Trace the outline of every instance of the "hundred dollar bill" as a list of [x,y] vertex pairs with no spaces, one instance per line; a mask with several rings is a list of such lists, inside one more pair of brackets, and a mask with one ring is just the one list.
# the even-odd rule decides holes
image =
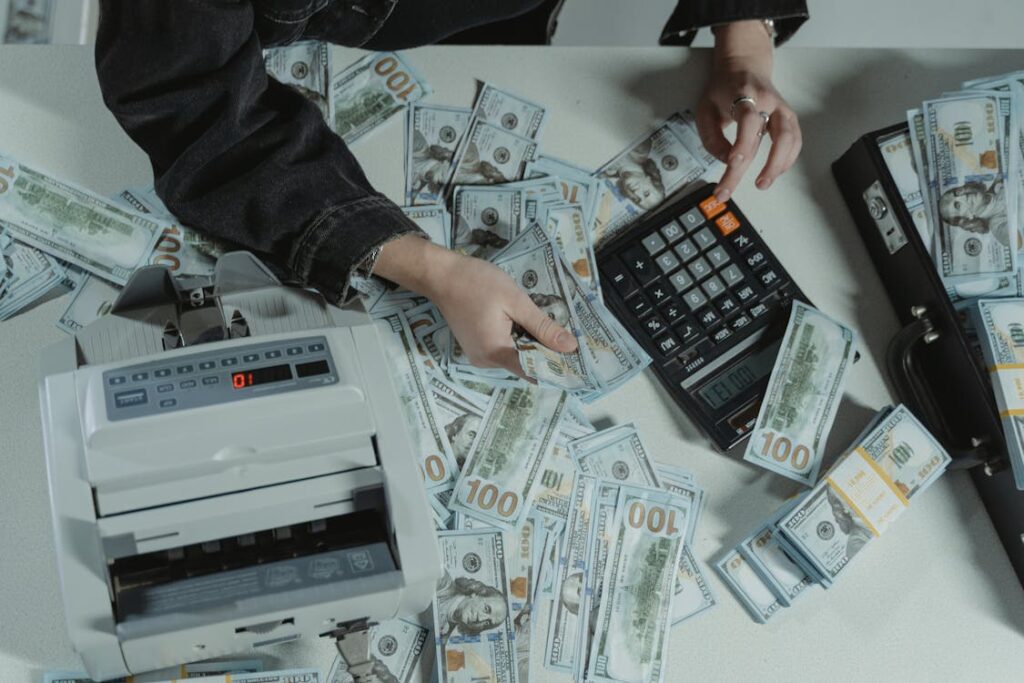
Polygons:
[[565,409],[566,393],[559,391],[529,387],[500,390],[489,406],[465,464],[456,482],[450,507],[506,530],[518,528],[524,521],[538,489],[539,476],[554,444]]
[[918,166],[915,162],[912,152],[912,143],[910,133],[901,130],[879,139],[877,143],[884,162],[901,196],[902,201],[908,208],[917,206],[923,203],[923,199],[920,181],[918,175]]
[[221,255],[236,248],[229,242],[213,237],[194,229],[178,225],[176,220],[153,192],[143,189],[125,189],[115,198],[136,211],[166,219],[172,222],[165,226],[148,260],[149,265],[161,265],[166,267],[175,275],[208,275],[213,273],[217,261]]
[[539,490],[534,501],[534,510],[544,515],[565,521],[567,519],[576,470],[575,465],[570,455],[570,445],[564,431],[557,436],[550,456],[546,461],[540,477]]
[[442,246],[449,247],[449,240],[451,232],[451,217],[443,205],[421,205],[423,206],[402,207],[403,213],[411,219],[427,234],[431,241]]
[[2,43],[15,44],[46,44],[52,41],[52,26],[53,16],[56,0],[0,0],[6,4],[6,26]]
[[430,93],[431,89],[424,79],[396,52],[380,52],[367,55],[338,74],[331,83],[332,128],[347,144],[351,144],[379,126],[390,117]]
[[433,604],[437,665],[441,683],[475,683],[482,680],[491,683],[517,683],[519,679],[515,648],[515,627],[510,609],[507,576],[506,551],[501,530],[482,530],[440,532],[438,540],[444,573],[436,589]]
[[522,196],[519,191],[504,188],[456,187],[453,194],[453,222],[450,246],[453,250],[472,256],[488,259],[510,244],[521,231]]
[[826,439],[835,418],[849,371],[853,364],[857,342],[855,332],[800,301],[794,301],[789,322],[744,456],[745,460],[809,486],[815,483],[823,456]]
[[930,254],[935,252],[935,226],[937,222],[935,215],[935,180],[931,173],[930,165],[926,156],[928,148],[923,112],[918,108],[906,111],[911,149],[911,154],[917,174],[921,200],[923,207],[923,222],[927,229],[922,229],[915,217],[915,225]]
[[553,601],[548,626],[544,665],[549,670],[570,673],[574,672],[578,646],[577,640],[584,615],[581,611],[582,593],[588,572],[586,546],[589,534],[591,513],[597,480],[590,476],[578,474],[575,479],[568,518],[558,557],[557,573],[555,577]]
[[655,466],[660,487],[676,495],[686,503],[687,515],[685,522],[686,526],[684,539],[687,544],[695,543],[696,526],[700,516],[704,493],[703,489],[693,481],[692,477],[688,479],[680,475],[679,469],[661,464]]
[[579,472],[604,479],[653,486],[660,486],[649,452],[632,422],[610,428],[573,441],[569,446]]
[[0,221],[14,237],[51,255],[69,262],[112,282],[123,285],[134,270],[145,263],[166,226],[166,222],[128,210],[77,185],[62,181],[0,153]]
[[518,136],[498,126],[479,120],[474,120],[466,134],[458,152],[449,185],[490,185],[504,183],[521,179],[525,172],[526,165],[536,157],[537,143],[531,139]]
[[603,582],[609,554],[615,530],[614,523],[620,492],[619,485],[610,481],[598,481],[592,502],[587,539],[585,564],[587,568],[579,610],[582,617],[578,626],[579,630],[576,637],[576,652],[574,660],[574,678],[578,681],[586,681],[586,670],[603,595]]
[[535,575],[533,571],[533,556],[534,536],[537,531],[533,517],[528,517],[518,532],[506,532],[504,538],[506,554],[509,602],[512,620],[515,630],[515,659],[520,683],[525,683],[529,681],[533,627],[533,600]]
[[563,200],[571,204],[578,204],[583,207],[585,225],[589,228],[593,216],[594,206],[599,193],[601,181],[593,177],[592,171],[586,170],[559,159],[539,153],[535,161],[528,164],[525,177],[530,178],[547,176],[555,180]]
[[546,114],[545,108],[539,105],[495,87],[489,83],[484,83],[472,112],[473,119],[490,123],[520,137],[535,140],[539,137]]
[[420,460],[421,472],[428,487],[445,485],[454,479],[458,470],[447,434],[437,420],[438,411],[417,355],[414,339],[403,314],[399,311],[384,316],[377,321],[379,334],[386,355],[393,360],[392,373],[410,432],[414,449]]
[[672,606],[672,626],[677,625],[682,622],[708,610],[716,605],[716,600],[710,586],[690,548],[689,544],[684,544],[680,556]]
[[620,492],[610,549],[604,574],[601,603],[587,667],[587,680],[597,683],[616,681],[657,682],[664,681],[667,641],[671,617],[671,605],[685,526],[680,521],[684,513],[675,496],[665,491],[623,485]]
[[746,560],[736,549],[730,549],[716,564],[716,569],[723,580],[756,622],[764,624],[784,606]]
[[476,403],[472,398],[469,390],[457,384],[432,375],[429,379],[430,386],[437,411],[436,418],[442,426],[451,445],[456,464],[461,469],[469,453],[480,427],[490,399],[481,404]]
[[690,151],[681,132],[677,114],[634,142],[624,151],[603,166],[594,174],[602,183],[602,190],[596,204],[592,232],[593,243],[597,246],[619,232],[636,218],[659,205],[667,196],[699,179],[706,169],[706,165]]
[[465,133],[470,121],[470,110],[465,108],[412,104],[407,115],[406,146],[406,202],[413,205],[436,203],[442,199],[445,184],[452,172],[452,166],[457,148]]
[[854,557],[875,537],[881,534],[903,513],[911,499],[927,488],[944,472],[950,461],[948,454],[905,406],[901,405],[888,411],[870,432],[834,465],[820,482],[787,514],[778,521],[778,530],[794,549],[829,583],[833,582]]
[[937,100],[924,101],[922,108],[928,153],[929,173],[935,184],[934,210],[936,239],[935,256],[936,266],[944,280],[972,280],[982,276],[1014,275],[1017,265],[1017,248],[1010,238],[1017,233],[1011,226],[1006,190],[1008,163],[1004,151],[1005,140],[1000,118],[1000,105],[996,93],[963,93]]
[[419,664],[429,633],[428,629],[406,619],[394,619],[376,624],[369,629],[369,656],[370,670],[361,676],[355,677],[349,671],[345,661],[337,654],[327,675],[325,683],[360,683],[367,680],[388,681],[395,683],[408,683],[415,678],[421,668]]
[[314,103],[327,121],[331,122],[329,90],[332,71],[331,52],[328,43],[316,41],[301,41],[290,45],[268,49],[264,51],[265,66],[269,74],[282,83],[294,87],[305,97]]
[[115,300],[120,293],[120,288],[100,278],[89,275],[80,284],[72,296],[67,307],[61,315],[56,323],[58,327],[68,333],[73,334],[87,325],[109,312]]
[[1024,385],[1024,299],[979,300],[977,307],[977,322],[976,327],[1002,422],[1003,432],[1016,487],[1024,491],[1024,397],[1021,390]]
[[568,266],[584,285],[592,292],[596,293],[600,291],[597,275],[596,258],[581,204],[562,204],[548,210],[546,218],[546,232],[555,240]]

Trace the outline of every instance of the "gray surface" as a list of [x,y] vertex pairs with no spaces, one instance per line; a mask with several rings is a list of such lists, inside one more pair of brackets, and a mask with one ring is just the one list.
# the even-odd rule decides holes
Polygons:
[[[766,627],[754,624],[715,574],[710,577],[720,606],[672,632],[668,680],[734,680],[755,672],[764,680],[823,679],[950,680],[968,678],[1017,679],[1024,663],[1024,596],[967,476],[953,472],[938,483],[836,587],[803,600]],[[803,289],[827,312],[857,328],[866,346],[850,381],[828,452],[858,433],[873,409],[891,400],[880,373],[885,346],[897,323],[831,177],[828,165],[860,134],[902,118],[904,109],[969,77],[1024,67],[1024,52],[827,50],[793,49],[778,54],[777,84],[802,117],[806,150],[794,170],[766,193],[752,188],[753,172],[740,186],[735,199]],[[552,114],[542,138],[544,151],[595,168],[656,120],[695,102],[707,67],[707,52],[651,49],[490,49],[426,48],[408,54],[434,87],[433,103],[468,106],[474,94],[474,78],[484,78],[550,107]],[[67,302],[58,299],[0,325],[0,375],[4,383],[0,410],[0,576],[0,681],[39,681],[43,669],[76,667],[64,630],[52,543],[36,391],[38,348],[64,334],[52,325]],[[150,180],[149,164],[101,106],[88,48],[7,48],[0,48],[0,148],[105,193]],[[658,459],[690,468],[707,490],[707,509],[698,532],[695,553],[702,563],[717,557],[795,491],[791,483],[742,463],[738,454],[716,455],[647,373],[587,410],[601,424],[635,421]],[[397,117],[354,149],[377,188],[396,199],[402,194],[403,122]],[[327,642],[300,642],[273,648],[263,655],[269,665],[329,667],[334,651]],[[338,68],[355,60],[357,51],[338,51]],[[538,669],[534,680],[569,681]],[[534,628],[543,635],[547,619],[539,617]]]

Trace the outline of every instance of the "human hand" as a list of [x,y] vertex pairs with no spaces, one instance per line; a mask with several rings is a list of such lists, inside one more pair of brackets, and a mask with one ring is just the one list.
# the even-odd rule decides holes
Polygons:
[[[743,21],[717,27],[715,31],[716,41],[710,77],[697,109],[696,120],[699,134],[705,147],[728,166],[715,191],[716,198],[724,202],[729,198],[753,161],[765,132],[771,137],[772,145],[767,161],[755,181],[756,186],[763,190],[771,186],[775,179],[793,165],[802,147],[802,137],[797,116],[775,88],[771,81],[772,63],[771,39],[761,21]],[[734,121],[738,124],[735,141],[731,144],[722,131]],[[747,97],[753,100],[753,104],[746,100],[734,105],[739,97]],[[762,113],[770,118],[767,125]]]
[[453,335],[472,364],[487,368],[503,368],[525,379],[512,336],[514,326],[519,326],[539,342],[556,351],[567,353],[577,350],[578,343],[574,336],[542,311],[506,273],[487,261],[450,251],[414,235],[409,235],[390,242],[384,246],[373,272],[431,299],[445,318]]

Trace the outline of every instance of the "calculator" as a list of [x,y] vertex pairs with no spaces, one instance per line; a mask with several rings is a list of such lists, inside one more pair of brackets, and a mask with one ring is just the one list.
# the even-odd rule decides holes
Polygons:
[[653,359],[652,369],[672,397],[722,452],[739,443],[753,427],[788,321],[793,300],[808,301],[731,198],[725,204],[717,200],[706,183],[694,192],[671,199],[669,203],[646,215],[598,249],[597,258],[605,304]]

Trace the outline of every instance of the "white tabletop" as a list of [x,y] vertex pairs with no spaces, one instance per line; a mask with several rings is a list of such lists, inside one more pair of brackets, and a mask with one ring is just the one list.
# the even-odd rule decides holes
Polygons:
[[[960,678],[1018,679],[1024,663],[1024,595],[967,474],[947,473],[832,589],[802,600],[763,627],[754,623],[709,567],[718,607],[672,630],[668,680],[730,680],[753,675],[766,680],[822,679],[949,680]],[[882,375],[884,349],[897,323],[828,167],[859,135],[902,119],[903,111],[967,78],[1024,68],[1024,51],[894,51],[791,49],[777,53],[776,83],[801,117],[806,148],[795,168],[766,193],[754,189],[750,172],[735,197],[798,283],[821,309],[858,329],[866,349],[854,368],[830,443],[833,452],[857,433],[873,410],[893,400]],[[678,109],[695,106],[709,61],[707,51],[660,48],[434,48],[410,51],[407,56],[434,86],[433,103],[470,105],[477,79],[486,79],[548,106],[549,120],[541,142],[543,151],[591,168],[603,163],[649,126]],[[38,348],[64,335],[53,325],[67,299],[51,301],[0,326],[0,681],[16,683],[41,680],[42,670],[79,667],[65,631],[54,556],[36,388]],[[152,181],[148,161],[124,134],[102,104],[88,47],[0,47],[0,150],[105,193]],[[743,463],[740,454],[717,455],[648,372],[588,409],[592,418],[618,423],[634,420],[659,460],[686,466],[707,489],[707,503],[694,550],[702,561],[714,560],[794,491],[791,482]],[[397,116],[354,149],[373,184],[397,201],[402,197],[403,120]],[[325,640],[292,643],[261,653],[269,666],[329,666],[334,647]],[[338,50],[336,69],[356,59],[358,51]],[[534,666],[535,680],[569,681]],[[534,623],[539,642],[546,631],[546,616]]]

